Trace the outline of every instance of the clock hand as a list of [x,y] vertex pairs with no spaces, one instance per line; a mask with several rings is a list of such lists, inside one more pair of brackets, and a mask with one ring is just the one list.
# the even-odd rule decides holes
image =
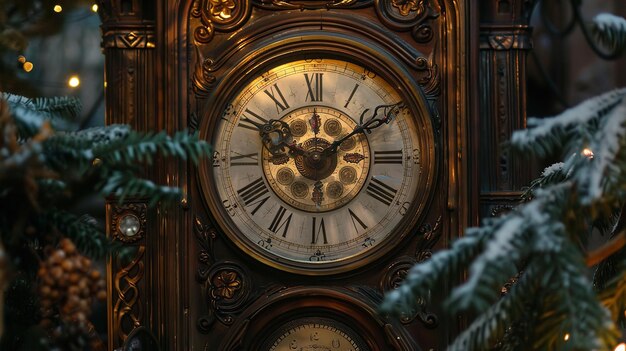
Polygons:
[[[370,109],[365,109],[360,116],[360,124],[356,126],[352,132],[345,136],[335,141],[322,152],[325,156],[336,153],[339,146],[345,141],[356,134],[363,133],[371,133],[373,129],[377,128],[392,121],[395,116],[399,113],[401,109],[405,107],[404,103],[401,101],[397,103],[388,105],[380,105],[375,108],[372,115],[365,123],[363,122],[365,115]],[[379,116],[379,111],[382,110],[382,116]]]
[[272,155],[277,156],[285,154],[284,149],[285,147],[289,149],[289,155],[306,155],[306,151],[296,146],[295,144],[291,143],[292,139],[292,135],[289,126],[286,122],[272,119],[263,124],[249,120],[249,122],[255,125],[259,129],[259,133],[261,136],[263,145]]

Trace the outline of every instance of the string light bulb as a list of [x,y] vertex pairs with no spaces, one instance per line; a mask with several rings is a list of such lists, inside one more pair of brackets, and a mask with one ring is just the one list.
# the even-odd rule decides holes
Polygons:
[[68,80],[68,86],[75,88],[79,86],[80,84],[80,80],[78,76],[76,75],[72,75]]
[[92,11],[97,13],[98,9],[98,5],[97,4],[93,4],[91,8]]
[[564,341],[568,341],[570,337],[570,335],[571,334],[567,333],[564,335]]
[[615,348],[614,351],[626,351],[626,343],[622,343],[618,344]]
[[58,13],[62,12],[63,9],[61,5],[58,4],[53,7],[54,12]]
[[590,159],[593,159],[594,155],[593,151],[589,148],[584,148],[582,151],[582,155]]
[[33,63],[28,61],[24,55],[19,55],[17,60],[19,64],[18,63],[18,67],[22,68],[25,72],[31,72],[34,67]]
[[33,63],[28,61],[27,61],[23,63],[22,68],[25,72],[31,72],[34,67]]

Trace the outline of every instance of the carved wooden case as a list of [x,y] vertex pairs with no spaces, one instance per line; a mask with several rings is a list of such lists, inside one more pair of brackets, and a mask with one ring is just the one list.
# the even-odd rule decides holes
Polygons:
[[411,218],[383,253],[353,267],[319,275],[290,272],[259,261],[235,243],[223,223],[224,210],[207,201],[207,172],[190,164],[165,158],[151,173],[157,181],[183,188],[185,196],[179,207],[146,211],[145,206],[117,207],[111,202],[108,213],[141,210],[142,237],[125,244],[139,248],[130,263],[112,259],[109,265],[110,275],[110,349],[118,348],[135,328],[144,327],[154,335],[162,350],[274,350],[272,340],[288,334],[290,326],[306,323],[323,325],[352,335],[359,350],[430,350],[446,344],[454,325],[427,304],[398,318],[381,315],[376,309],[386,292],[398,286],[414,263],[430,258],[431,252],[446,245],[468,224],[466,148],[470,93],[467,88],[469,17],[467,1],[437,0],[192,0],[149,5],[137,0],[118,0],[102,3],[104,49],[107,56],[107,123],[131,123],[136,129],[177,131],[186,128],[208,139],[216,119],[221,118],[233,93],[248,77],[262,71],[265,66],[291,59],[323,56],[353,59],[375,72],[392,76],[412,99],[412,107],[426,112],[429,143],[428,180],[423,183],[423,194],[409,209]]

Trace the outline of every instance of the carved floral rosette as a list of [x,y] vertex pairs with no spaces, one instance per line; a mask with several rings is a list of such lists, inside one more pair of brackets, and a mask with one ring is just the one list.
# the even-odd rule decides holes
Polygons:
[[252,284],[248,273],[243,267],[235,262],[229,261],[220,261],[213,265],[206,275],[206,279],[203,283],[203,289],[209,310],[209,314],[200,318],[197,323],[200,331],[205,332],[209,331],[214,321],[217,320],[226,325],[230,325],[234,322],[236,317],[245,307],[249,301]]

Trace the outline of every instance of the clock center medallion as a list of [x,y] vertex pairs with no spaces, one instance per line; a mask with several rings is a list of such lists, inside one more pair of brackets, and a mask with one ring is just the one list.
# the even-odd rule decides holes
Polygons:
[[324,106],[311,106],[298,109],[280,119],[289,126],[293,148],[296,152],[291,151],[288,157],[276,157],[267,150],[263,151],[262,160],[264,174],[272,190],[284,201],[296,208],[310,212],[324,212],[336,209],[351,201],[361,190],[366,181],[370,166],[370,148],[366,137],[361,134],[352,136],[333,148],[333,142],[340,140],[354,130],[357,125],[355,121],[336,109]]
[[294,159],[297,169],[303,177],[316,181],[319,181],[328,178],[336,170],[337,164],[337,154],[324,155],[324,150],[331,146],[331,143],[324,139],[318,138],[313,138],[305,141],[302,145],[306,153],[305,155],[297,155]]

